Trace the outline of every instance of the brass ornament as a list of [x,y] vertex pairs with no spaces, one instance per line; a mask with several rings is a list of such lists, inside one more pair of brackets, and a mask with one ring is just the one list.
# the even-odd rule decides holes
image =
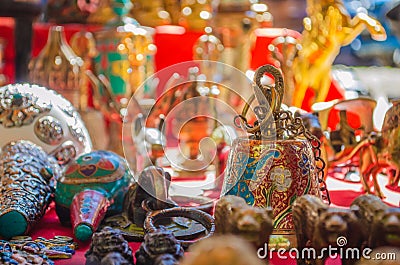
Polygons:
[[[330,203],[329,193],[327,189],[324,174],[325,162],[322,158],[321,143],[318,138],[311,133],[304,125],[302,119],[298,117],[294,117],[292,113],[288,110],[284,110],[281,108],[284,92],[284,83],[282,75],[279,69],[271,65],[264,65],[257,69],[254,76],[254,81],[255,85],[254,90],[255,94],[250,99],[243,109],[242,114],[235,117],[235,124],[243,128],[249,133],[253,135],[255,139],[262,139],[293,140],[297,138],[306,139],[311,144],[314,155],[317,176],[321,192],[323,192],[323,199]],[[254,110],[258,120],[252,125],[247,122],[246,115],[252,102],[256,98],[260,105],[256,106]],[[264,85],[261,83],[261,79],[265,73],[271,74],[275,80],[274,86]]]
[[321,102],[325,100],[331,84],[331,79],[330,75],[332,65],[342,46],[348,45],[360,34],[366,29],[370,33],[372,38],[379,41],[386,39],[386,33],[384,28],[379,21],[364,13],[358,13],[353,17],[347,12],[342,0],[307,0],[307,16],[304,20],[304,27],[300,44],[302,48],[298,53],[293,62],[293,67],[295,82],[295,86],[292,105],[301,108],[307,89],[310,88],[314,91],[316,95],[312,103],[317,102]]

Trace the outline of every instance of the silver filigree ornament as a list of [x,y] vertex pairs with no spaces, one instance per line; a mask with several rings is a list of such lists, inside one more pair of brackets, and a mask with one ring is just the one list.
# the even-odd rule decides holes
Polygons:
[[28,84],[12,84],[0,88],[0,136],[0,147],[11,141],[26,140],[33,142],[43,148],[48,154],[52,154],[58,161],[60,165],[65,165],[77,156],[91,151],[92,147],[91,139],[85,126],[79,114],[69,101],[55,91],[41,86]]
[[0,122],[3,126],[8,128],[16,126],[18,127],[31,124],[35,118],[42,113],[46,113],[50,111],[51,105],[44,103],[40,104],[37,97],[31,93],[21,92],[16,89],[2,89],[0,92]]
[[57,145],[62,141],[64,132],[63,131],[61,124],[58,120],[53,117],[49,116],[44,116],[37,120],[35,124],[34,131],[37,137],[42,141],[47,144],[52,145]]

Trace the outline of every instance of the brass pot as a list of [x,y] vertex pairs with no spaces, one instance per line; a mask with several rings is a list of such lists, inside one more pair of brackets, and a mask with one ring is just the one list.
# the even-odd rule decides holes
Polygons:
[[73,104],[75,108],[80,108],[81,104],[87,104],[80,101],[80,80],[81,68],[83,64],[83,60],[74,53],[72,49],[68,44],[65,38],[64,28],[61,26],[52,26],[49,30],[48,40],[45,46],[37,57],[31,60],[29,67],[30,82],[41,85],[56,91],[62,95]]

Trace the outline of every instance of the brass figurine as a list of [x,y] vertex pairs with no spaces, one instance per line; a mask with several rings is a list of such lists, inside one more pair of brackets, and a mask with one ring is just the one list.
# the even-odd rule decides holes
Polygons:
[[300,42],[302,48],[299,52],[293,63],[293,68],[296,86],[293,97],[293,105],[301,108],[307,88],[311,88],[315,93],[314,102],[324,101],[328,93],[331,82],[330,74],[332,64],[335,58],[339,53],[341,47],[349,44],[366,28],[375,40],[386,40],[386,35],[385,30],[380,22],[364,13],[358,13],[355,17],[351,18],[344,6],[342,0],[307,0],[307,16],[304,20],[304,29],[302,33],[302,38]]
[[[360,98],[322,103],[317,103],[313,105],[314,112],[317,112],[321,123],[321,129],[328,132],[328,118],[331,112],[335,110],[339,112],[339,122],[336,130],[330,132],[330,139],[323,142],[327,155],[329,168],[356,168],[359,172],[364,191],[368,193],[373,193],[382,198],[384,197],[377,179],[378,174],[385,170],[389,178],[388,188],[395,190],[399,188],[400,170],[400,166],[398,161],[399,155],[399,125],[398,121],[399,113],[399,100],[393,100],[393,106],[387,111],[381,132],[374,131],[372,115],[377,102],[371,98]],[[358,115],[361,124],[360,128],[353,128],[349,125],[348,116],[350,113]],[[373,191],[368,182],[372,179],[373,187]],[[356,132],[359,137],[356,139]]]
[[293,105],[292,104],[295,87],[293,67],[293,61],[296,56],[301,49],[301,45],[299,44],[299,40],[295,38],[290,36],[285,35],[275,38],[268,47],[269,51],[271,51],[274,58],[278,61],[283,73],[285,86],[285,90],[283,99],[283,103],[289,106]]

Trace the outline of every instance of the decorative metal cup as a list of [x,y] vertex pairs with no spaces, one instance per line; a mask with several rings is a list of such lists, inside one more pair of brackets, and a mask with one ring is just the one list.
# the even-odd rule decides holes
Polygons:
[[291,210],[291,204],[296,198],[306,194],[320,195],[318,176],[312,147],[309,141],[305,139],[285,140],[278,140],[274,141],[268,140],[249,139],[240,137],[235,140],[228,160],[228,164],[225,181],[223,189],[223,194],[243,197],[249,205],[261,207],[272,207],[274,216],[274,233],[294,233],[294,228]]

